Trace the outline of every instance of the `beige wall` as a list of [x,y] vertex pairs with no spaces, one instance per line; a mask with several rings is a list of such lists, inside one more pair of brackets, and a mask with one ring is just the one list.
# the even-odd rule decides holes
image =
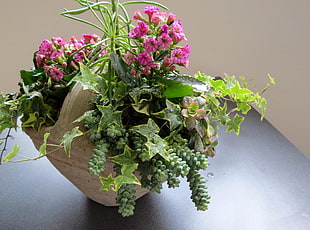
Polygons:
[[[191,65],[189,72],[193,73],[198,70],[213,75],[222,75],[226,73],[233,75],[243,75],[249,79],[254,78],[255,84],[259,90],[267,80],[267,72],[276,78],[277,85],[265,94],[269,103],[267,114],[267,119],[304,153],[310,157],[310,149],[307,145],[310,127],[309,117],[310,107],[308,87],[310,83],[309,69],[310,63],[310,31],[309,27],[310,17],[310,0],[219,0],[215,1],[207,0],[179,0],[175,1],[161,0],[182,19],[188,39],[192,48]],[[54,36],[61,36],[68,37],[74,34],[88,33],[93,32],[90,28],[64,18],[57,14],[64,8],[73,8],[77,6],[73,0],[30,0],[26,1],[5,1],[2,5],[0,11],[0,26],[1,31],[0,42],[3,54],[0,56],[1,80],[0,90],[6,92],[17,90],[16,83],[19,78],[18,73],[20,69],[31,67],[32,54],[42,40]]]

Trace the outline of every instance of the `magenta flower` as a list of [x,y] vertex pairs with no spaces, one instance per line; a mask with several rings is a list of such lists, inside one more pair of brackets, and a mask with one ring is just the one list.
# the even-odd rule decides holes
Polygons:
[[169,32],[169,26],[166,24],[165,24],[161,26],[160,30],[160,34],[168,34]]
[[87,44],[91,44],[99,41],[100,39],[100,37],[98,35],[94,34],[82,34],[83,40],[84,43]]
[[152,24],[157,25],[158,25],[164,21],[168,20],[167,19],[167,16],[165,12],[157,12],[152,15],[150,20]]
[[176,17],[176,15],[175,15],[171,12],[169,12],[168,15],[167,24],[170,25],[175,21]]
[[147,67],[142,68],[141,72],[144,74],[150,74],[151,73],[150,69],[151,71],[151,67],[149,66],[145,66]]
[[135,55],[130,52],[127,52],[124,56],[124,58],[126,62],[128,65],[132,65],[136,60],[136,59]]
[[172,59],[166,56],[165,56],[163,60],[162,67],[165,68],[173,64],[173,63]]
[[173,63],[178,64],[185,65],[187,64],[188,66],[188,60],[190,53],[190,47],[187,43],[183,48],[176,49],[171,52],[171,56]]
[[38,52],[36,54],[36,63],[39,68],[43,66],[45,62],[45,55],[42,54]]
[[148,64],[152,63],[153,60],[151,56],[148,52],[142,52],[144,53],[140,53],[137,55],[137,59],[141,65],[150,65]]
[[85,46],[85,43],[82,41],[78,41],[74,43],[73,42],[73,47],[74,51],[76,51],[80,49],[84,46]]
[[51,77],[54,81],[61,81],[59,80],[63,79],[63,75],[64,75],[58,68],[54,67],[50,69],[49,72],[49,73]]
[[148,6],[144,8],[143,12],[149,16],[149,20],[151,20],[153,14],[159,12],[159,9],[157,7],[153,6]]
[[179,20],[172,23],[172,27],[171,36],[173,40],[173,42],[177,43],[183,40],[186,40],[185,34],[183,32],[183,28],[180,20]]
[[144,40],[143,44],[146,52],[156,52],[158,48],[158,42],[153,38],[148,38]]
[[64,57],[64,53],[63,50],[59,49],[55,50],[51,55],[50,58],[51,60],[55,60],[59,62],[60,63],[62,62]]
[[168,34],[164,33],[165,34],[161,34],[161,35],[158,39],[158,44],[160,49],[169,49],[172,43],[172,39]]
[[52,39],[51,39],[53,44],[57,47],[59,48],[63,46],[65,43],[65,41],[63,37],[52,37]]
[[132,38],[139,38],[147,34],[149,30],[147,23],[146,23],[142,21],[141,20],[138,24],[138,26],[134,28],[133,29],[129,34],[129,37]]
[[54,50],[53,45],[53,43],[47,40],[43,40],[40,45],[39,48],[39,52],[42,54],[46,56],[50,56]]
[[84,52],[81,51],[77,53],[73,56],[74,61],[78,62],[79,63],[83,63],[85,56],[84,57]]
[[69,41],[70,43],[74,43],[78,42],[78,41],[75,36],[71,36],[73,37],[70,37]]
[[140,21],[144,18],[143,17],[140,10],[136,10],[132,18],[132,19],[136,21]]

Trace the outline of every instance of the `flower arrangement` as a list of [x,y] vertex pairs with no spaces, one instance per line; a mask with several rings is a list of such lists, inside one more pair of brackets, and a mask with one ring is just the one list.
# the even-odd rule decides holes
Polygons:
[[[103,35],[84,34],[80,40],[73,36],[67,41],[61,37],[54,37],[41,43],[34,55],[34,67],[31,71],[21,70],[20,92],[6,95],[0,94],[0,133],[8,128],[8,134],[0,140],[3,146],[0,157],[1,162],[14,162],[38,159],[49,154],[47,147],[63,148],[69,158],[71,154],[70,145],[85,134],[94,145],[93,154],[88,164],[89,173],[99,179],[102,185],[101,190],[113,190],[117,192],[116,201],[119,205],[119,212],[124,216],[134,215],[135,191],[132,186],[137,184],[154,192],[160,193],[164,181],[172,188],[178,187],[180,182],[179,177],[186,177],[192,194],[191,198],[198,210],[207,210],[210,198],[207,191],[206,182],[200,172],[208,167],[208,157],[215,156],[215,148],[218,142],[218,125],[227,126],[227,132],[233,131],[238,134],[245,114],[255,105],[262,110],[262,118],[265,114],[266,100],[261,95],[248,89],[246,81],[241,78],[241,83],[233,76],[225,75],[225,78],[215,78],[199,72],[193,76],[181,74],[179,68],[187,68],[189,64],[190,48],[180,20],[162,4],[148,1],[128,1],[121,4],[118,0],[102,1],[76,0],[82,7],[74,10],[66,10],[61,14],[67,17],[90,25],[98,29]],[[46,133],[37,157],[31,158],[19,154],[19,146],[15,145],[9,153],[5,154],[6,144],[10,136],[10,130],[18,127],[18,117],[22,127],[38,131],[45,126],[52,126],[57,120],[65,98],[75,84],[81,84],[85,90],[91,91],[95,97],[89,102],[93,107],[75,121],[84,123],[84,133],[79,126],[67,131],[59,144],[50,144],[48,140],[50,133]],[[128,4],[150,4],[142,10],[137,10],[130,19],[125,8]],[[114,164],[114,173],[106,177],[102,177],[108,157]],[[98,24],[76,17],[85,12],[91,12],[97,20]],[[18,154],[23,160],[13,160]],[[235,103],[233,108],[228,107],[229,102]],[[270,75],[270,82],[275,83]],[[139,173],[139,179],[134,173]]]

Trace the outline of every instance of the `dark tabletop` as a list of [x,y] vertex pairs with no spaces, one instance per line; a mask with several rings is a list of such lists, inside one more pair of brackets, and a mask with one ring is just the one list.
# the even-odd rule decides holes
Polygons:
[[[0,230],[14,229],[18,230],[27,229],[31,230],[40,229],[52,230],[57,229],[94,229],[177,230],[250,230],[254,229],[265,230],[310,230],[310,161],[301,153],[267,121],[260,122],[258,113],[254,111],[249,113],[241,129],[241,133],[238,137],[231,133],[225,133],[223,129],[220,130],[220,143],[215,157],[210,159],[210,167],[203,173],[207,180],[211,199],[209,210],[205,212],[197,211],[190,199],[190,192],[186,181],[182,180],[180,188],[168,189],[165,184],[161,194],[154,194],[150,193],[141,198],[137,202],[134,216],[124,218],[119,215],[116,207],[105,207],[88,199],[55,169],[46,159],[30,162],[15,164],[5,164],[0,166]],[[21,151],[35,154],[35,150],[29,138],[19,131],[15,136],[15,142],[25,145]]]

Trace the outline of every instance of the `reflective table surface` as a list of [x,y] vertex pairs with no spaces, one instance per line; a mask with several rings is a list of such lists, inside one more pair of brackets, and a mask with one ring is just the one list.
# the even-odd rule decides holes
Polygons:
[[[238,230],[305,230],[310,229],[310,161],[301,153],[267,121],[260,122],[260,115],[255,111],[251,111],[242,125],[240,136],[236,136],[232,133],[225,133],[225,129],[220,129],[220,140],[216,156],[209,159],[210,167],[202,173],[208,181],[209,193],[211,200],[208,211],[203,212],[197,211],[190,199],[190,193],[186,180],[182,180],[180,188],[168,189],[166,185],[160,194],[149,193],[137,201],[134,216],[123,218],[117,212],[117,207],[105,207],[90,200],[78,190],[51,165],[47,159],[42,159],[37,161],[14,164],[4,164],[0,166],[0,230],[45,229],[52,230],[56,229],[75,230],[95,229],[176,230],[225,230],[229,229]],[[23,145],[21,151],[32,154],[36,152],[29,138],[19,130],[14,136],[14,141]]]

